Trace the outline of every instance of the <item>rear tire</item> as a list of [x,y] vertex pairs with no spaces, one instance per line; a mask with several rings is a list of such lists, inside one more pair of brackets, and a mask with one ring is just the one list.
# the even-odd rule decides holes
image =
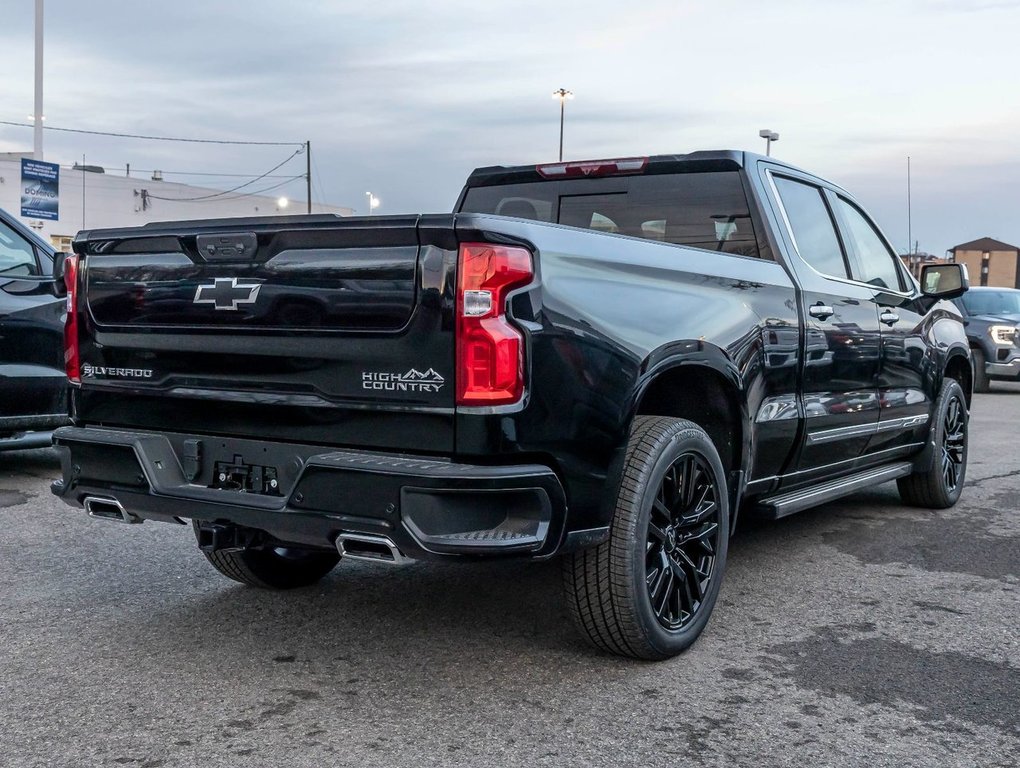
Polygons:
[[971,349],[972,356],[973,388],[974,393],[988,393],[990,390],[990,380],[986,371],[986,359],[982,350],[973,346]]
[[[277,548],[206,551],[202,552],[215,569],[228,578],[249,586],[265,589],[282,590],[304,587],[316,583],[334,569],[340,559],[339,554],[288,548],[282,546]],[[193,523],[197,537],[198,525]]]
[[959,383],[954,379],[946,378],[933,413],[934,424],[931,429],[931,438],[934,443],[934,456],[931,467],[927,471],[914,473],[897,481],[899,493],[903,502],[908,505],[941,510],[955,505],[961,494],[965,479],[968,448],[968,415],[964,393]]
[[726,560],[729,526],[729,510],[724,471],[718,453],[706,433],[693,422],[669,418],[637,416],[628,444],[609,540],[597,547],[564,556],[563,571],[568,603],[578,629],[594,646],[611,653],[656,661],[673,656],[688,648],[705,628],[717,598]]

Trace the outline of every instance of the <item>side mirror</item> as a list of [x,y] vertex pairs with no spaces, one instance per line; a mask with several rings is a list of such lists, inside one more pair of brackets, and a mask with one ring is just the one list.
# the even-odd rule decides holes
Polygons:
[[52,293],[56,298],[64,298],[67,294],[67,290],[64,277],[66,260],[69,254],[61,251],[54,254]]
[[960,296],[969,289],[969,277],[967,272],[966,265],[955,263],[927,265],[922,267],[920,280],[922,293],[925,296],[938,299],[952,299]]

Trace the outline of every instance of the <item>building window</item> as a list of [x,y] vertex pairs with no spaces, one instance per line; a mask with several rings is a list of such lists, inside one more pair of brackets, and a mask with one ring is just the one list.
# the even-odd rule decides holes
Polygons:
[[56,250],[70,252],[72,249],[72,244],[73,236],[54,235],[50,235],[50,243]]

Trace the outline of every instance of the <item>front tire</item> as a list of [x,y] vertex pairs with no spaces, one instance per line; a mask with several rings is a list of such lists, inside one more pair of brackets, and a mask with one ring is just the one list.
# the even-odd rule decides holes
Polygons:
[[947,508],[955,505],[961,494],[965,479],[968,448],[968,414],[965,396],[960,384],[955,379],[945,378],[943,385],[933,413],[934,422],[931,434],[935,455],[930,468],[923,472],[916,472],[897,481],[899,493],[903,502],[908,505],[935,509]]
[[577,627],[594,646],[611,653],[651,660],[665,659],[683,651],[695,641],[705,627],[717,599],[726,560],[729,526],[728,498],[723,467],[712,441],[697,424],[679,419],[643,416],[636,418],[628,444],[609,540],[597,547],[565,556],[563,571],[568,602]]
[[[333,570],[341,558],[338,553],[312,551],[279,546],[272,548],[206,551],[202,551],[206,558],[215,569],[228,578],[246,585],[263,589],[282,590],[304,587],[316,583]],[[199,531],[197,522],[192,522],[197,538]]]

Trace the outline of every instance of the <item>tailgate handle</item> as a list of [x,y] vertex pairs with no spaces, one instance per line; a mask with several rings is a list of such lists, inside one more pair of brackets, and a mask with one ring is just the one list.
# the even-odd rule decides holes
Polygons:
[[205,261],[228,261],[251,260],[256,256],[258,246],[256,234],[252,232],[209,235],[199,235],[196,240],[196,246],[199,254]]

